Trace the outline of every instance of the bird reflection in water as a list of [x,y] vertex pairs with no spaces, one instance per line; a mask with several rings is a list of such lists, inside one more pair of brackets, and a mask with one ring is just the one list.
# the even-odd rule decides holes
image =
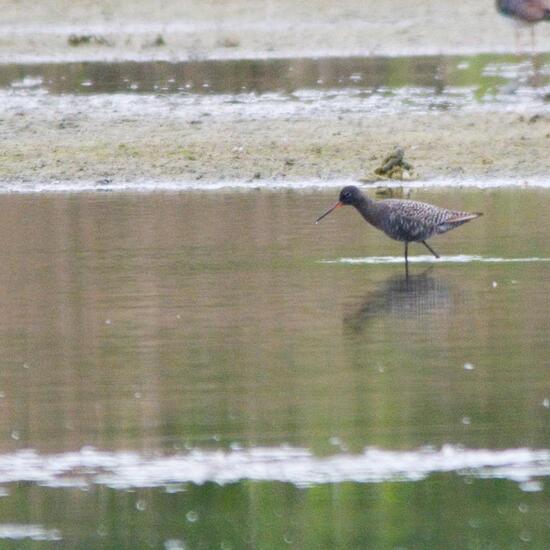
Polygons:
[[452,302],[452,295],[447,285],[440,280],[429,275],[431,268],[422,273],[408,276],[396,275],[385,280],[379,288],[368,293],[363,299],[360,306],[344,316],[344,322],[346,326],[358,332],[370,321],[387,315],[401,318],[416,318],[435,313],[441,313],[450,310]]

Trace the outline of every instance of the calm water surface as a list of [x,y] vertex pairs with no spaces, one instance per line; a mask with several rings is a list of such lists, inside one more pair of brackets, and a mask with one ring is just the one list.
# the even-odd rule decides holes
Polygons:
[[284,191],[160,194],[3,195],[0,199],[0,234],[4,248],[0,268],[0,446],[0,545],[132,548],[548,548],[550,544],[550,327],[550,245],[545,221],[550,213],[550,194],[546,190],[442,192],[415,191],[414,197],[454,208],[485,211],[485,217],[431,241],[444,259],[433,263],[416,244],[411,253],[425,257],[412,264],[408,282],[401,262],[402,246],[367,226],[352,209],[340,210],[316,226],[314,218],[335,199],[334,193]]
[[0,64],[0,116],[37,112],[59,123],[86,112],[95,117],[128,117],[172,116],[200,123],[201,116],[232,117],[279,117],[324,116],[328,113],[360,112],[364,116],[452,111],[490,111],[515,110],[526,116],[545,116],[550,98],[550,54],[541,54],[531,57],[488,54],[472,56],[359,57],[277,60],[194,61],[182,63],[155,62],[21,64]]

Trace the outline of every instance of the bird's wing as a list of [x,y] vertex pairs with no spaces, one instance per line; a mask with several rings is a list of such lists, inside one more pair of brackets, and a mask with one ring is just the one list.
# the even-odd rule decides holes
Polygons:
[[[427,224],[436,225],[445,220],[455,212],[431,204],[412,200],[401,200],[397,199],[399,206],[397,209],[398,215],[406,219],[417,220]],[[387,199],[388,203],[393,199]]]
[[387,199],[383,202],[394,203],[389,211],[388,224],[390,231],[397,234],[406,234],[412,240],[424,235],[429,228],[434,228],[446,220],[451,211],[430,204],[417,201],[393,199]]
[[385,222],[386,227],[385,228],[386,233],[399,240],[416,240],[426,232],[426,224],[416,216],[409,216],[403,213],[392,212],[390,214]]

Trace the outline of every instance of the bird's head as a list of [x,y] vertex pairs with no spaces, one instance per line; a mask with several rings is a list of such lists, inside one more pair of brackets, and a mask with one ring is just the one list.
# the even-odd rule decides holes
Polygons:
[[363,197],[361,191],[355,186],[345,186],[340,192],[339,197],[339,201],[344,205],[353,205],[358,203]]
[[355,186],[346,186],[340,191],[339,198],[338,202],[332,206],[320,216],[317,218],[316,223],[320,222],[321,220],[333,211],[338,208],[345,205],[356,205],[363,197],[361,191]]

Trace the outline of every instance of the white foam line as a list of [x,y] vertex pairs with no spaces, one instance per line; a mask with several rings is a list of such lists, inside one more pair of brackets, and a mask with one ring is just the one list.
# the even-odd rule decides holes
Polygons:
[[0,524],[0,539],[6,539],[17,540],[30,539],[36,541],[60,541],[62,538],[60,531],[56,529],[47,529],[40,525],[32,524]]
[[[473,255],[465,255],[443,256],[438,259],[430,255],[408,256],[409,263],[467,263],[471,262],[492,263],[520,263],[543,262],[550,262],[550,258],[533,257],[517,258],[488,257]],[[404,256],[370,256],[372,257],[354,258],[341,258],[333,260],[320,260],[320,263],[335,264],[389,264],[404,263]]]
[[303,190],[325,188],[338,188],[352,182],[332,181],[310,181],[256,180],[252,181],[242,180],[220,180],[216,181],[204,181],[200,183],[193,181],[148,181],[120,182],[109,184],[85,181],[67,182],[13,183],[0,184],[0,194],[69,193],[109,192],[122,193],[147,193],[162,192],[217,191],[224,190],[233,191],[278,190]]
[[525,179],[492,179],[474,178],[462,179],[456,178],[421,180],[406,182],[375,182],[363,184],[351,179],[340,179],[324,180],[316,179],[294,180],[218,180],[214,181],[162,180],[140,180],[115,182],[108,184],[85,180],[69,181],[19,182],[15,181],[0,182],[0,194],[71,193],[108,192],[129,193],[138,192],[142,193],[233,190],[238,191],[271,190],[297,190],[310,191],[340,188],[346,185],[356,185],[366,190],[382,187],[414,189],[485,189],[511,188],[528,189],[550,189],[550,178],[534,177]]
[[307,449],[290,447],[237,449],[229,451],[215,451],[193,450],[188,453],[171,456],[148,455],[135,452],[104,452],[89,448],[74,452],[52,455],[41,455],[31,450],[0,456],[0,484],[25,481],[53,487],[67,487],[73,475],[76,487],[81,487],[83,478],[87,482],[119,488],[166,486],[177,483],[201,484],[211,482],[222,484],[233,483],[243,480],[286,482],[297,486],[347,482],[374,483],[388,481],[419,481],[436,472],[450,472],[482,478],[502,478],[524,483],[534,478],[550,475],[550,450],[535,450],[524,448],[502,450],[468,449],[447,445],[439,449],[422,449],[407,451],[392,451],[369,447],[359,454],[342,453],[326,457],[318,457]]

